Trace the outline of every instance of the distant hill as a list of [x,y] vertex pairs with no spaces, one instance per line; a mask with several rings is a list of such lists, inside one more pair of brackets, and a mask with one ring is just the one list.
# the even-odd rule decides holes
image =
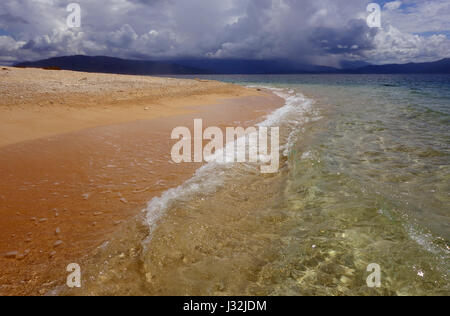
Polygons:
[[284,59],[272,60],[258,60],[236,59],[178,59],[173,62],[186,66],[203,69],[208,72],[214,74],[302,74],[325,73],[335,73],[339,70],[331,67],[311,65],[301,64]]
[[17,67],[25,67],[68,70],[88,72],[125,74],[138,75],[163,75],[186,74],[287,74],[310,73],[335,73],[337,69],[323,66],[305,65],[300,65],[287,60],[256,60],[234,59],[183,59],[159,61],[148,61],[128,60],[110,57],[99,56],[95,57],[85,56],[68,56],[66,57],[58,57],[32,62],[24,62],[14,65]]
[[352,61],[344,60],[340,62],[340,68],[349,70],[350,69],[356,69],[368,66],[372,65],[371,64],[363,61]]
[[424,63],[395,64],[383,65],[369,65],[363,62],[351,62],[345,61],[340,64],[345,69],[339,69],[331,67],[301,64],[286,60],[255,60],[233,59],[179,59],[167,61],[150,61],[128,60],[110,57],[99,56],[95,57],[85,56],[69,56],[46,59],[34,62],[25,62],[14,65],[18,67],[28,67],[52,69],[58,69],[89,72],[140,75],[180,75],[203,74],[450,74],[450,58],[434,62]]
[[19,67],[42,68],[53,69],[57,69],[77,71],[99,73],[129,74],[132,75],[163,75],[186,74],[200,74],[205,72],[203,70],[168,62],[150,61],[128,60],[110,57],[99,56],[95,57],[85,56],[69,56],[65,57],[58,57],[32,62],[27,62],[19,63],[14,66]]
[[376,65],[372,65],[350,70],[343,70],[347,73],[362,74],[450,74],[450,58],[446,58],[435,62],[421,63],[396,64]]

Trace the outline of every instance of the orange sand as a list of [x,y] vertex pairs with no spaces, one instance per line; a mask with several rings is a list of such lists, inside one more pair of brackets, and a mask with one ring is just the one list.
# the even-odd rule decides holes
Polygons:
[[[184,126],[192,128],[194,118],[202,118],[205,126],[249,126],[262,119],[264,115],[281,105],[282,100],[270,94],[217,82],[111,75],[88,74],[72,72],[8,68],[1,71],[0,130],[0,244],[0,295],[43,295],[65,280],[67,264],[74,262],[81,263],[98,247],[107,241],[120,225],[138,213],[150,199],[190,178],[199,164],[173,164],[170,160],[170,150],[175,141],[169,140],[173,127]],[[80,80],[89,84],[77,86]]]

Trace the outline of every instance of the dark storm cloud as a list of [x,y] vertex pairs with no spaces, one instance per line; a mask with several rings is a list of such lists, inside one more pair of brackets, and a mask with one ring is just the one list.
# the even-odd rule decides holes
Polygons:
[[13,16],[10,14],[6,13],[4,14],[0,14],[0,25],[5,26],[6,26],[9,24],[15,24],[20,23],[25,24],[29,24],[27,21],[19,17]]
[[[82,6],[82,29],[68,29],[66,25],[66,6],[70,1],[58,0],[3,0],[0,4],[0,16],[5,16],[3,21],[12,37],[0,36],[0,51],[2,59],[36,59],[58,55],[82,54],[97,55],[111,55],[119,57],[163,58],[192,57],[266,59],[281,58],[304,62],[337,65],[341,59],[359,59],[381,55],[387,58],[394,45],[405,45],[394,48],[406,56],[420,56],[426,47],[434,47],[426,52],[428,57],[433,51],[442,55],[448,52],[448,39],[440,37],[430,41],[426,39],[414,40],[403,33],[387,28],[378,31],[368,28],[365,21],[367,0],[317,0],[313,1],[287,0],[98,0],[73,0]],[[400,10],[402,4],[395,3],[385,6],[389,17],[402,15],[394,10]],[[410,49],[416,46],[420,43],[418,50]],[[0,29],[6,29],[0,23]]]
[[365,21],[355,19],[348,22],[348,23],[345,27],[339,28],[320,27],[315,29],[310,38],[320,50],[333,54],[341,54],[345,53],[352,54],[363,54],[364,52],[375,48],[374,42],[373,40],[379,30],[375,28],[369,28],[365,22]]

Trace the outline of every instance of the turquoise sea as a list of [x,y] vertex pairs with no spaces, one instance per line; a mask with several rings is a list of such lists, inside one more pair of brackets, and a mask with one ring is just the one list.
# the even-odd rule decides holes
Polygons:
[[[268,89],[286,99],[286,105],[266,119],[274,126],[280,126],[283,159],[279,174],[262,175],[256,166],[241,164],[203,167],[193,179],[148,204],[147,214],[163,214],[159,222],[145,239],[137,234],[134,241],[144,245],[142,253],[134,264],[116,262],[115,268],[122,271],[127,266],[128,276],[111,283],[98,281],[89,288],[90,293],[115,294],[236,295],[449,295],[450,241],[450,76],[412,75],[254,75],[250,76],[202,76],[201,79],[212,79]],[[366,267],[374,263],[381,268],[381,286],[377,288],[368,287],[366,280],[370,273]]]

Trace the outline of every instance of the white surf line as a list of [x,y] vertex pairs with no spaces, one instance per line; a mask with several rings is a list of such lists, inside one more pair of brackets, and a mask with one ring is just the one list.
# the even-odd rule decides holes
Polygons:
[[[215,161],[209,162],[201,167],[195,172],[194,176],[177,187],[167,190],[159,197],[155,197],[148,202],[147,206],[143,211],[145,214],[145,224],[149,226],[150,230],[150,234],[143,242],[144,250],[152,238],[153,232],[157,226],[158,222],[168,209],[178,201],[188,200],[194,194],[200,192],[204,194],[208,194],[212,193],[223,184],[223,176],[228,170],[232,168],[235,163],[225,160],[219,163]],[[301,120],[293,120],[292,117],[296,114],[301,116],[311,110],[314,102],[303,95],[292,90],[285,89],[267,86],[251,86],[269,90],[285,100],[285,104],[266,116],[265,120],[256,126],[273,126],[282,122],[284,123],[289,122],[294,125],[305,123],[306,119]],[[285,145],[281,148],[286,152],[294,141],[293,137],[289,137],[288,141],[292,142],[289,146]],[[291,134],[297,132],[294,128]]]

